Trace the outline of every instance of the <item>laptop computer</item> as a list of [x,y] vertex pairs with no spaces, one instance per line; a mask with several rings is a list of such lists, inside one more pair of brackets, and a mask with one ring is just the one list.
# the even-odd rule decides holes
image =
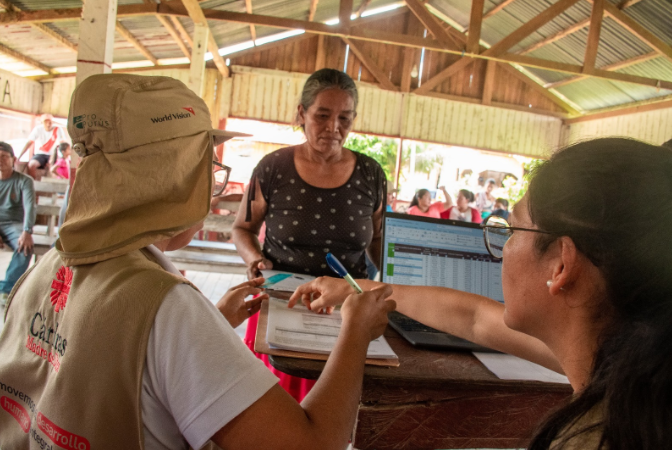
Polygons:
[[[503,303],[501,275],[501,261],[491,257],[485,246],[482,229],[478,224],[442,219],[434,219],[395,213],[385,213],[383,222],[382,269],[382,281],[386,283],[416,286],[441,286],[486,296]],[[402,335],[407,341],[416,346],[468,351],[494,352],[493,350],[424,325],[396,311],[388,315],[390,326]],[[422,302],[422,298],[418,296],[417,301]]]

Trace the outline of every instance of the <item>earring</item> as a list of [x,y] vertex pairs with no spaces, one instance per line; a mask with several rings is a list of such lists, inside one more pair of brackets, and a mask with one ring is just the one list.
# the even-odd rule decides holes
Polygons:
[[553,283],[552,280],[548,280],[546,283],[547,287],[550,288],[551,288]]

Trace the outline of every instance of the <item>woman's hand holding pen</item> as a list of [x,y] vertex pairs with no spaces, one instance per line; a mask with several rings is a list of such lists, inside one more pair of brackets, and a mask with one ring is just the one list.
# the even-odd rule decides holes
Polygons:
[[386,300],[393,292],[391,285],[385,285],[378,288],[359,294],[354,294],[348,295],[340,310],[343,324],[342,327],[345,333],[362,333],[364,337],[370,341],[375,339],[382,335],[387,325],[388,321],[387,313],[396,309],[396,302],[390,299]]

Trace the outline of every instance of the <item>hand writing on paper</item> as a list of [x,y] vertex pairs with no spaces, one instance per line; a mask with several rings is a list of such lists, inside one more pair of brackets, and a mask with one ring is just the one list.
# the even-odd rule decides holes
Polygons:
[[396,310],[396,302],[389,298],[393,291],[391,285],[385,285],[361,294],[351,294],[345,300],[341,309],[341,314],[343,322],[343,330],[346,332],[366,332],[369,340],[373,340],[382,335],[387,325],[388,321],[387,313]]
[[[265,293],[258,287],[264,283],[264,278],[256,278],[229,289],[225,295],[217,302],[216,307],[224,316],[234,329],[252,315],[259,311],[262,300],[267,299],[269,295]],[[245,298],[250,295],[258,295],[251,300],[245,301]]]

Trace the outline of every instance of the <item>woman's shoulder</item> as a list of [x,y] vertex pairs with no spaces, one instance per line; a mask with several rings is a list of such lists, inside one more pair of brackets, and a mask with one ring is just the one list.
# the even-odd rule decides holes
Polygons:
[[267,170],[271,170],[275,168],[284,166],[289,162],[293,162],[294,146],[284,147],[267,154],[261,159],[257,165],[257,169],[264,168]]
[[383,170],[380,164],[373,158],[365,154],[350,150],[355,156],[358,164],[360,164],[361,169],[368,171],[372,173],[378,172],[382,173]]

